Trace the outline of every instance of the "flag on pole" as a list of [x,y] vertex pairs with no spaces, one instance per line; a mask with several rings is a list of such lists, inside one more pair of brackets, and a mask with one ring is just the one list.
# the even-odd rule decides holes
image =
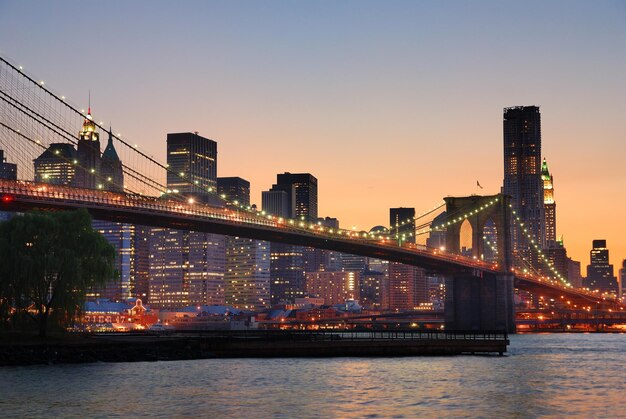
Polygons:
[[480,184],[478,180],[476,181],[477,187],[479,187],[480,189],[484,189],[483,188]]

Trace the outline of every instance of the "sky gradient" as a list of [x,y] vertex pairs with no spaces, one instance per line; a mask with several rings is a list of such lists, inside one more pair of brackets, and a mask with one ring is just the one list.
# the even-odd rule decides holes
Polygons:
[[[387,223],[389,207],[414,206],[418,212],[435,206],[445,195],[498,194],[503,180],[502,109],[513,105],[541,106],[543,153],[554,176],[558,235],[563,235],[569,255],[587,265],[592,239],[606,239],[616,269],[626,256],[626,3],[619,1],[582,2],[578,1],[439,1],[247,2],[79,1],[45,2],[0,0],[0,54],[39,78],[78,107],[85,108],[90,88],[95,119],[109,121],[124,137],[164,162],[166,132],[195,131],[218,142],[218,176],[240,176],[251,181],[252,201],[260,204],[260,190],[267,190],[282,171],[313,173],[319,180],[319,215],[337,217],[343,226],[364,229]],[[477,191],[476,180],[485,188]]]

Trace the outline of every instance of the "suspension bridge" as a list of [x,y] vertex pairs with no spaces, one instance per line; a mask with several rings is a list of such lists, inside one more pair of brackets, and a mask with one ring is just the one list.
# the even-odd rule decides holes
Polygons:
[[[423,221],[409,234],[417,236],[437,232],[445,234],[446,248],[430,248],[400,240],[393,233],[393,225],[386,231],[367,232],[327,227],[307,220],[283,218],[260,211],[219,194],[214,188],[203,186],[191,173],[173,172],[169,167],[92,118],[91,110],[78,109],[64,97],[4,58],[0,57],[0,147],[18,168],[16,178],[0,180],[0,211],[57,210],[84,208],[96,219],[152,226],[214,233],[318,248],[377,258],[423,268],[446,276],[446,324],[452,328],[514,331],[514,287],[543,297],[566,301],[578,310],[592,307],[596,310],[625,311],[620,302],[598,293],[572,287],[543,254],[535,239],[528,235],[521,220],[512,210],[507,195],[446,197],[444,202],[403,223],[415,223],[445,207],[446,217],[437,223]],[[124,185],[119,185],[111,174],[88,167],[75,155],[64,153],[62,145],[78,146],[81,125],[86,135],[97,130],[109,133],[109,141],[118,151]],[[52,151],[65,169],[90,180],[89,186],[55,182],[37,176],[33,161],[47,150]],[[518,228],[553,275],[543,277],[528,266],[513,266],[510,228]],[[176,179],[178,184],[186,184],[212,196],[207,204],[167,187],[166,177]],[[460,255],[460,228],[466,220],[473,226],[472,257]],[[498,234],[494,244],[481,234],[488,219],[494,222]],[[482,260],[482,255],[488,246],[496,255],[493,261]],[[98,149],[101,158],[106,155]]]

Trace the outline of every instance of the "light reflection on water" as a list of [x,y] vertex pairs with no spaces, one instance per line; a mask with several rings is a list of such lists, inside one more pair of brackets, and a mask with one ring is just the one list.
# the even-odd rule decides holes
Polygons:
[[460,416],[479,417],[578,416],[625,417],[626,383],[626,335],[622,334],[512,335],[508,356],[411,357],[395,358],[244,359],[72,365],[0,368],[0,416],[137,416],[294,417],[443,417]]

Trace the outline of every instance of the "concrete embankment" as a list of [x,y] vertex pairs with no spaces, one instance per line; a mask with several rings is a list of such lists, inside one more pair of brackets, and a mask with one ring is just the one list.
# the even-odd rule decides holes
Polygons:
[[480,353],[503,354],[509,342],[505,334],[466,333],[462,334],[417,334],[413,332],[341,333],[290,332],[273,331],[269,332],[222,332],[218,333],[202,332],[164,336],[119,334],[102,336],[91,336],[66,342],[61,339],[53,342],[7,343],[0,345],[0,366],[101,362],[124,362],[244,357],[298,357],[385,356],[455,355]]

